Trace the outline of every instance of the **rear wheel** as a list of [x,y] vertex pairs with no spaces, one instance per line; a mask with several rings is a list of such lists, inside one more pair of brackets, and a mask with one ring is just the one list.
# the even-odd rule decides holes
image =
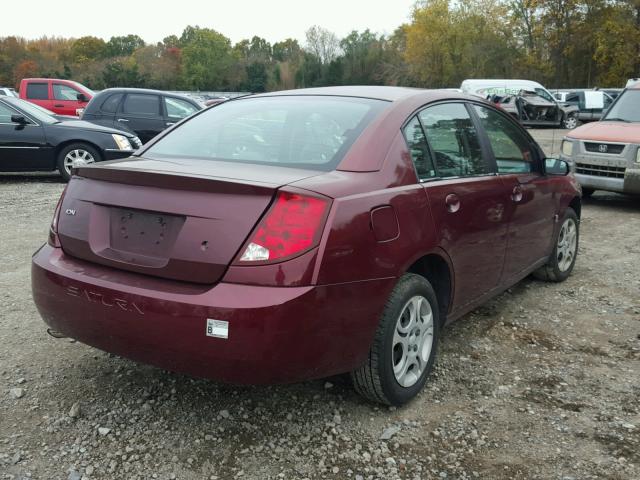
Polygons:
[[582,197],[584,198],[588,198],[592,196],[595,191],[595,189],[582,187]]
[[355,389],[362,395],[372,401],[390,405],[401,405],[415,397],[423,387],[434,363],[439,336],[439,312],[437,298],[431,285],[424,277],[414,274],[405,274],[398,282],[388,299],[375,335],[366,363],[351,374]]
[[71,168],[75,165],[92,163],[101,160],[99,152],[93,147],[85,143],[73,143],[65,147],[58,153],[57,162],[57,168],[64,180],[69,181],[71,174]]
[[534,272],[534,276],[540,280],[558,282],[566,280],[570,275],[574,267],[578,251],[579,235],[579,223],[575,211],[569,207],[566,211],[563,221],[556,237],[554,249],[547,263],[542,267]]
[[579,123],[577,116],[578,115],[572,114],[570,114],[564,118],[562,124],[565,129],[573,129],[577,127]]

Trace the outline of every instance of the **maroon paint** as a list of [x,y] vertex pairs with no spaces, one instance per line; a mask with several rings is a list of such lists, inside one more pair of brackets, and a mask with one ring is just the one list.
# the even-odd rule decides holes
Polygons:
[[[453,285],[447,320],[454,319],[526,275],[551,253],[555,220],[579,194],[574,178],[529,174],[450,179],[419,183],[400,127],[417,110],[433,101],[471,99],[453,93],[377,87],[341,87],[280,93],[287,95],[309,94],[367,96],[391,100],[389,107],[361,134],[335,171],[323,172],[220,162],[190,162],[185,165],[144,159],[118,161],[79,169],[69,184],[60,211],[75,210],[76,215],[59,215],[59,249],[46,245],[34,256],[32,270],[33,296],[43,319],[54,329],[99,348],[168,369],[235,383],[276,383],[315,378],[353,370],[366,358],[382,309],[398,277],[424,255],[438,255],[448,265]],[[269,265],[243,265],[235,259],[279,189],[328,197],[332,204],[318,245],[297,257]],[[229,321],[228,340],[205,336],[206,318]],[[162,241],[149,247],[140,231],[117,230],[129,210],[134,213],[133,225]]]

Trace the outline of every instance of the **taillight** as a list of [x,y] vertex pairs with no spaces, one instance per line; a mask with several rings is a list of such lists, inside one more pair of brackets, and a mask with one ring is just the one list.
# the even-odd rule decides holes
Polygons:
[[236,263],[271,262],[278,262],[302,254],[318,245],[326,218],[329,210],[330,200],[325,198],[283,191],[278,193],[274,202],[252,233]]
[[52,220],[49,233],[48,240],[48,244],[52,246],[57,248],[61,247],[58,236],[58,223],[62,202],[66,192],[66,185],[57,203]]

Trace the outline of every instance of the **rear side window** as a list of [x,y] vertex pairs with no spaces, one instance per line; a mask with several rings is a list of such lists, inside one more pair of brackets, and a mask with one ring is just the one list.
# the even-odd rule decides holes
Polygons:
[[186,117],[194,113],[199,110],[195,106],[190,103],[186,101],[181,99],[168,97],[164,97],[165,106],[167,113],[167,117],[175,119],[181,119]]
[[402,131],[406,141],[419,179],[422,180],[433,178],[436,176],[432,161],[430,156],[426,139],[421,125],[417,117],[413,117]]
[[26,95],[28,99],[44,100],[48,100],[48,83],[27,83],[27,90]]
[[107,113],[115,113],[122,98],[124,94],[112,94],[105,99],[100,107],[100,111]]
[[156,95],[138,94],[128,94],[124,103],[123,112],[128,114],[148,116],[156,116],[160,115],[160,97]]
[[509,173],[525,173],[534,171],[532,148],[528,139],[518,126],[500,114],[488,108],[478,106],[474,106],[479,117],[482,125],[487,135],[497,163],[498,173],[508,174]]
[[81,92],[73,88],[66,85],[58,84],[53,83],[53,93],[54,99],[59,100],[77,100],[77,95],[81,93]]
[[186,158],[284,166],[328,171],[334,169],[364,129],[389,103],[381,100],[341,97],[296,95],[246,99],[224,103],[195,116],[161,139],[145,152],[145,156],[153,158],[170,158],[176,162]]
[[435,156],[435,167],[439,177],[458,177],[480,175],[491,173],[490,169],[484,160],[477,131],[465,106],[460,103],[448,103],[428,107],[419,113],[420,120],[424,128],[427,139]]

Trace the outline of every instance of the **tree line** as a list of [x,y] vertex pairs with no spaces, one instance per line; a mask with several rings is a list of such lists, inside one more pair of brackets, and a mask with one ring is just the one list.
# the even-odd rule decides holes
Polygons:
[[464,78],[524,78],[539,81],[550,88],[569,87],[623,87],[628,78],[640,76],[640,0],[426,0],[415,3],[409,23],[401,25],[389,36],[368,31],[354,31],[342,39],[326,29],[315,25],[308,30],[303,44],[290,37],[272,44],[257,36],[234,43],[215,29],[187,26],[180,36],[171,35],[154,44],[148,44],[138,35],[116,36],[107,41],[96,37],[66,38],[48,37],[32,40],[12,36],[0,38],[0,85],[13,86],[26,77],[71,78],[95,89],[119,86],[180,90],[243,91],[258,92],[303,87],[352,84],[399,85],[431,88],[457,87]]

